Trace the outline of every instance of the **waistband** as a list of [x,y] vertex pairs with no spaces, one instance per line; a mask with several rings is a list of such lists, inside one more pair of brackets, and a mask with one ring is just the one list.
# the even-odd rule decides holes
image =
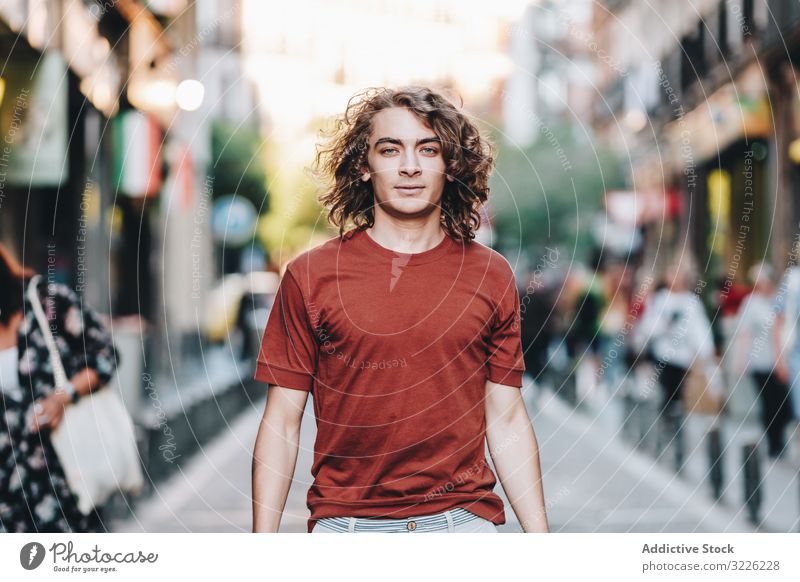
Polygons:
[[322,518],[316,521],[321,525],[339,532],[420,532],[446,530],[452,526],[463,524],[480,517],[462,508],[456,508],[438,514],[398,519],[387,519],[347,517],[340,517]]

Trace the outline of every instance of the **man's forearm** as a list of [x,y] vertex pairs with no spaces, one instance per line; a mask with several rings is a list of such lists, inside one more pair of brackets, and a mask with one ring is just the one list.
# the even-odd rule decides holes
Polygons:
[[487,439],[491,456],[500,481],[517,517],[525,532],[549,532],[542,484],[538,445],[529,417],[523,406],[522,411],[507,420],[498,420],[487,425]]
[[295,469],[299,443],[299,427],[279,430],[269,424],[265,419],[261,421],[254,449],[252,478],[253,498],[253,532],[276,533],[278,530]]

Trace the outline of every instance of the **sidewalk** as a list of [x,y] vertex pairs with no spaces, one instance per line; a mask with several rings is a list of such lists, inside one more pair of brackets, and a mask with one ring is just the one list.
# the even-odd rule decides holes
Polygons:
[[[754,482],[760,484],[760,523],[756,526],[750,525],[755,531],[770,532],[797,532],[800,525],[800,462],[799,435],[790,434],[791,427],[787,432],[788,445],[786,457],[776,460],[767,459],[765,442],[759,443],[756,458],[759,473]],[[759,404],[744,386],[740,388],[730,415],[722,418],[718,425],[720,430],[722,489],[718,504],[734,514],[738,520],[748,521],[747,495],[745,485],[744,446],[757,443],[764,436],[758,418]],[[581,407],[587,417],[593,418],[623,439],[625,446],[636,446],[637,438],[631,435],[622,438],[623,424],[633,425],[644,438],[637,448],[652,464],[656,458],[656,413],[658,392],[654,392],[649,401],[643,401],[642,409],[627,419],[620,396],[611,398],[600,388],[587,395]],[[683,468],[678,479],[687,486],[712,495],[709,431],[713,424],[711,416],[691,414],[683,417],[682,428],[685,453]],[[674,446],[668,446],[655,462],[667,472],[675,474]]]
[[[786,457],[777,461],[767,458],[765,442],[759,446],[758,461],[761,487],[760,522],[757,530],[767,532],[797,532],[800,525],[800,483],[795,462],[797,452],[791,446]],[[721,432],[724,445],[722,465],[724,482],[722,499],[742,517],[747,516],[743,446],[759,441],[760,431],[731,420],[722,422]],[[709,465],[705,448],[710,421],[702,417],[689,417],[686,426],[686,443],[697,443],[691,450],[691,455],[687,460],[686,477],[696,483],[701,484],[707,482]],[[791,434],[792,441],[796,443],[797,437]]]
[[[538,390],[529,382],[523,391],[540,447],[546,500],[552,532],[752,532],[742,515],[712,500],[705,490],[677,477],[661,464],[622,441],[601,422],[595,422],[570,408],[549,392]],[[234,420],[227,431],[185,463],[178,474],[159,486],[152,498],[140,503],[135,516],[108,524],[116,532],[251,532],[251,467],[252,451],[265,400],[261,398]],[[303,421],[297,469],[287,502],[281,527],[281,532],[305,532],[308,512],[305,506],[315,431],[312,402],[310,398]],[[520,532],[520,527],[498,483],[496,490],[506,502],[507,523],[499,527],[501,532]]]
[[147,374],[142,375],[143,393],[131,406],[131,416],[135,419],[141,453],[145,461],[146,478],[160,486],[196,454],[202,454],[201,449],[229,430],[229,423],[244,409],[252,405],[252,401],[263,395],[263,389],[253,378],[255,366],[254,361],[234,359],[227,346],[213,346],[201,352],[197,360],[185,365],[187,369],[178,377],[163,374],[151,376]]

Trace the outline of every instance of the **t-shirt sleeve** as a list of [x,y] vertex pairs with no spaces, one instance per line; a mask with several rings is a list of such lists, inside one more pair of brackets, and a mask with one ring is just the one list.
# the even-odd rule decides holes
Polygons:
[[525,370],[522,350],[520,324],[520,306],[519,295],[512,275],[511,279],[506,283],[493,318],[489,335],[487,367],[488,371],[488,380],[495,383],[511,386],[521,387],[523,375]]
[[311,391],[317,366],[318,354],[318,346],[300,286],[291,272],[287,269],[281,282],[271,310],[261,344],[256,366],[255,380],[292,389]]

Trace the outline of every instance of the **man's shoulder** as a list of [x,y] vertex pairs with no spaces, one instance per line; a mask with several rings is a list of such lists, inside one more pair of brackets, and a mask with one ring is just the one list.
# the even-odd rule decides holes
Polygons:
[[310,274],[314,273],[318,273],[327,266],[335,265],[337,257],[340,252],[342,244],[349,239],[348,233],[343,237],[335,236],[301,252],[287,263],[286,270],[296,277],[306,277]]
[[486,271],[487,277],[498,277],[502,279],[514,279],[514,270],[509,260],[501,253],[473,239],[466,245],[465,256],[468,260],[473,261]]

